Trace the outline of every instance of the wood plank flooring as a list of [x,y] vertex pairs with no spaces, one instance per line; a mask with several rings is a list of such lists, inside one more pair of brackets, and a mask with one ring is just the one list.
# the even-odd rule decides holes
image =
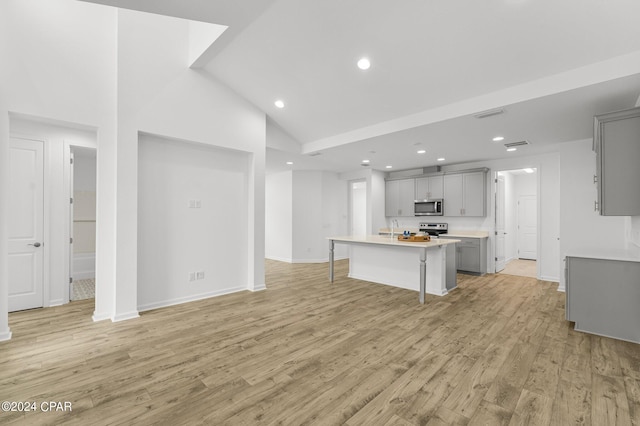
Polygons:
[[14,339],[0,343],[0,399],[4,401],[71,401],[72,412],[0,412],[0,424],[39,424],[104,425],[109,424],[316,425],[640,425],[640,345],[575,332],[564,318],[564,296],[553,283],[500,274],[481,277],[459,275],[459,288],[444,297],[428,296],[421,306],[416,292],[346,278],[348,261],[337,261],[335,283],[329,285],[326,264],[303,265],[267,261],[267,291],[239,293],[142,313],[138,319],[118,323],[90,321],[94,303],[82,300],[64,306],[9,314]]

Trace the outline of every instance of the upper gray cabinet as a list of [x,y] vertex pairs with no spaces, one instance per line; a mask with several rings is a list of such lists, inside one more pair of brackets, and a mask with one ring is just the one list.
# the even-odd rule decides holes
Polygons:
[[418,178],[415,180],[416,188],[415,198],[418,200],[443,199],[443,175],[436,175],[438,176],[433,176]]
[[479,217],[486,216],[486,171],[478,171],[465,173],[444,175],[444,216],[474,216]]
[[390,180],[385,182],[385,216],[390,217],[399,216],[397,217],[410,216],[414,216],[415,179]]
[[593,146],[597,159],[595,180],[598,188],[598,197],[596,208],[601,215],[620,216],[631,216],[640,215],[640,192],[637,188],[640,181],[640,107],[628,110],[610,113],[596,116],[594,120],[594,142]]

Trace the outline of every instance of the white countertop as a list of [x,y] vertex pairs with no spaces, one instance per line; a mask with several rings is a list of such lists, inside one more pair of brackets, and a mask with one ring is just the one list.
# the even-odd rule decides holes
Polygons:
[[425,248],[437,247],[443,245],[459,242],[461,240],[449,239],[435,239],[428,242],[412,242],[399,240],[395,237],[376,235],[368,235],[364,236],[348,236],[328,237],[329,240],[352,243],[375,244],[393,246],[418,247]]
[[609,260],[627,261],[640,262],[640,247],[631,244],[627,246],[615,249],[608,249],[586,248],[571,250],[565,255],[568,257],[574,257],[589,258]]

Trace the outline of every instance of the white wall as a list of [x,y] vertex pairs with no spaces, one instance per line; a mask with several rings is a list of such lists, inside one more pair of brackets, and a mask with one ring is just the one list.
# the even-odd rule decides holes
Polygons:
[[300,170],[293,172],[293,198],[292,215],[293,259],[297,262],[320,262],[328,256],[323,253],[322,228],[322,171],[306,171]]
[[531,195],[537,195],[537,171],[534,171],[534,173],[522,174],[515,175],[516,197]]
[[96,158],[95,154],[86,153],[83,149],[74,149],[74,190],[79,191],[96,191]]
[[350,182],[350,209],[351,213],[350,222],[351,226],[350,235],[357,235],[362,236],[367,234],[366,226],[367,206],[367,190],[366,181],[357,181],[353,182]]
[[[322,192],[321,196],[323,201],[322,208],[322,242],[320,248],[321,258],[328,260],[328,237],[347,234],[348,220],[348,187],[347,182],[341,180],[338,174],[330,172],[323,172],[321,177],[322,181]],[[336,259],[343,259],[347,257],[347,247],[336,246],[334,250],[334,255]]]
[[265,258],[287,262],[292,262],[293,256],[292,247],[293,200],[293,171],[287,171],[285,172],[269,174],[266,177],[265,206]]
[[[137,197],[135,185],[130,185],[137,180],[137,159],[136,131],[160,135],[175,139],[191,141],[245,152],[249,154],[249,198],[246,228],[248,232],[244,247],[247,252],[248,290],[264,289],[265,153],[266,149],[265,114],[238,96],[234,92],[207,73],[186,68],[186,52],[188,48],[188,21],[120,9],[119,14],[119,65],[120,73],[119,98],[120,135],[118,145],[119,194],[120,203],[122,207],[119,238],[128,249],[117,252],[124,266],[118,270],[125,275],[119,284],[135,278],[135,253],[130,253],[136,242],[130,240],[137,227],[135,204]],[[123,296],[130,293],[125,286]]]
[[368,228],[371,234],[377,234],[379,229],[386,226],[385,207],[385,173],[380,171],[373,170],[368,185],[368,192],[370,203],[369,209],[370,215],[370,223]]
[[[139,148],[138,229],[138,309],[145,310],[245,289],[247,285],[247,252],[248,170],[247,154],[204,145],[173,141],[150,135],[141,135]],[[204,279],[189,282],[189,272],[204,271]],[[190,208],[190,200],[200,203],[201,208]]]
[[[338,175],[330,172],[316,171],[300,171],[293,171],[293,189],[292,228],[293,245],[292,254],[293,262],[300,263],[328,262],[328,244],[327,237],[346,234],[347,220],[347,206],[348,190],[347,183],[339,179]],[[346,256],[344,247],[337,247],[334,253],[336,259],[347,257]]]
[[[336,173],[321,171],[296,170],[267,175],[266,258],[295,263],[315,263],[328,261],[328,237],[347,234],[347,212],[348,186],[346,181],[340,179]],[[334,252],[335,259],[347,258],[347,247],[337,245]]]

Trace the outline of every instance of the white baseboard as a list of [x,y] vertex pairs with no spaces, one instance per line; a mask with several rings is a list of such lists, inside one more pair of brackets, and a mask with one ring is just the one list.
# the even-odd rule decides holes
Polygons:
[[[328,258],[314,259],[293,259],[292,263],[297,263],[295,264],[304,263],[310,263],[308,264],[315,263],[328,263],[330,258],[326,257]],[[341,257],[335,256],[333,261],[343,260],[348,259],[348,256]]]
[[554,282],[559,283],[559,278],[557,277],[541,276],[540,280]]
[[64,304],[64,300],[62,299],[56,299],[54,300],[50,300],[48,307],[60,306]]
[[78,253],[73,255],[73,267],[72,276],[74,280],[91,279],[95,279],[95,253]]
[[283,262],[290,263],[292,263],[292,259],[290,258],[286,258],[274,256],[265,256],[266,259]]
[[140,312],[186,303],[209,298],[243,291],[247,291],[247,287],[234,287],[231,288],[204,293],[181,297],[169,300],[150,303],[138,306],[138,311]]
[[557,290],[559,292],[566,292],[566,290],[565,286],[559,286]]
[[107,320],[111,318],[109,314],[107,313],[98,313],[94,311],[94,314],[92,315],[92,319],[95,323],[96,322]]
[[12,332],[10,331],[5,331],[7,332],[0,333],[0,341],[5,341],[10,340],[12,336]]
[[[324,258],[314,259],[305,259],[283,258],[269,257],[266,259],[272,260],[295,264],[302,264],[307,263],[311,264],[320,263],[329,263],[329,257]],[[349,256],[335,256],[334,261],[349,259]]]
[[112,322],[118,322],[137,318],[140,316],[139,315],[138,311],[134,311],[130,312],[116,315],[112,318],[111,317]]
[[267,289],[266,285],[264,283],[262,284],[254,285],[254,286],[249,288],[249,291],[255,292],[262,291]]

